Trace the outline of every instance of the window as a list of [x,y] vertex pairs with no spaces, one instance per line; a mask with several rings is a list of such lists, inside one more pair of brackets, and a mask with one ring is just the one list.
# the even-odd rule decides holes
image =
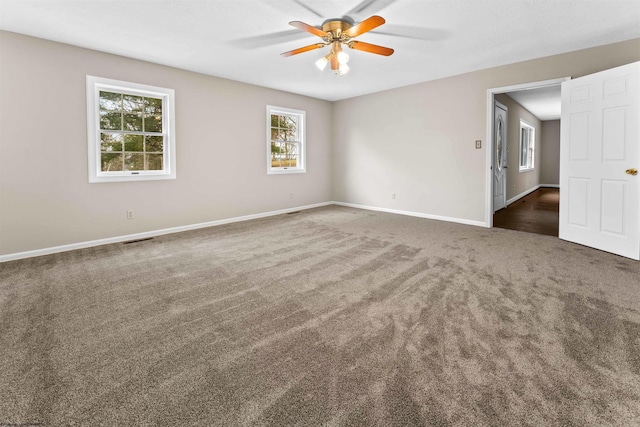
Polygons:
[[168,179],[176,179],[174,124],[174,90],[96,77],[87,75],[87,99],[89,174],[89,183]]
[[302,173],[306,171],[305,159],[304,132],[305,112],[301,111],[271,106],[267,106],[267,174],[294,173]]
[[520,150],[519,171],[534,170],[535,146],[535,128],[523,121],[520,121]]

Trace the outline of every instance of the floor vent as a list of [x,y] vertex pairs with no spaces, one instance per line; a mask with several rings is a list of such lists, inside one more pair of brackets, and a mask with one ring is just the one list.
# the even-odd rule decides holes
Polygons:
[[151,240],[154,238],[152,237],[148,237],[150,238],[145,238],[134,240],[123,242],[124,245],[129,244],[141,242]]

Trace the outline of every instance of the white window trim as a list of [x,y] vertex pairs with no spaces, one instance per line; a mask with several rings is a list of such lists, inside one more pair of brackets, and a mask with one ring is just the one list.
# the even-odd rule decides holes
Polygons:
[[[535,170],[535,162],[536,146],[535,142],[536,134],[536,130],[534,126],[521,119],[519,129],[519,149],[518,156],[519,172],[527,172]],[[521,157],[522,153],[522,147],[523,141],[522,137],[523,129],[529,129],[531,133],[530,143],[533,148],[533,151],[531,159],[531,166],[523,166]]]
[[[175,91],[171,89],[122,81],[86,75],[87,107],[88,155],[88,170],[90,183],[176,179],[176,160],[175,121]],[[142,96],[151,96],[163,99],[163,133],[165,137],[164,156],[164,170],[158,171],[138,171],[104,172],[100,171],[100,131],[99,94],[101,90],[121,92]]]
[[[306,111],[268,105],[266,106],[266,150],[267,174],[281,174],[306,173]],[[298,166],[294,167],[287,167],[275,168],[271,166],[271,114],[294,115],[300,116],[300,119],[298,129],[300,141],[298,160]]]

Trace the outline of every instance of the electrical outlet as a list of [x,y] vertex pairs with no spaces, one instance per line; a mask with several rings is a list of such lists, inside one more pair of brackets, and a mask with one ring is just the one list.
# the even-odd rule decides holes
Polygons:
[[396,199],[396,193],[392,193],[391,195],[391,199],[394,200]]
[[132,210],[127,210],[126,215],[127,213],[127,219],[133,219],[135,218],[134,213],[134,211]]
[[483,141],[479,140],[476,140],[475,143],[475,148],[477,149],[481,149],[481,142]]

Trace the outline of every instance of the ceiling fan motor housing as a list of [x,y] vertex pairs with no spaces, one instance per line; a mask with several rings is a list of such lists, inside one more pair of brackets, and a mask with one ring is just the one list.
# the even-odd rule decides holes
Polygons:
[[322,30],[329,34],[324,38],[327,43],[338,41],[343,42],[347,42],[349,38],[344,32],[351,28],[352,24],[346,21],[337,20],[325,22],[322,26]]

